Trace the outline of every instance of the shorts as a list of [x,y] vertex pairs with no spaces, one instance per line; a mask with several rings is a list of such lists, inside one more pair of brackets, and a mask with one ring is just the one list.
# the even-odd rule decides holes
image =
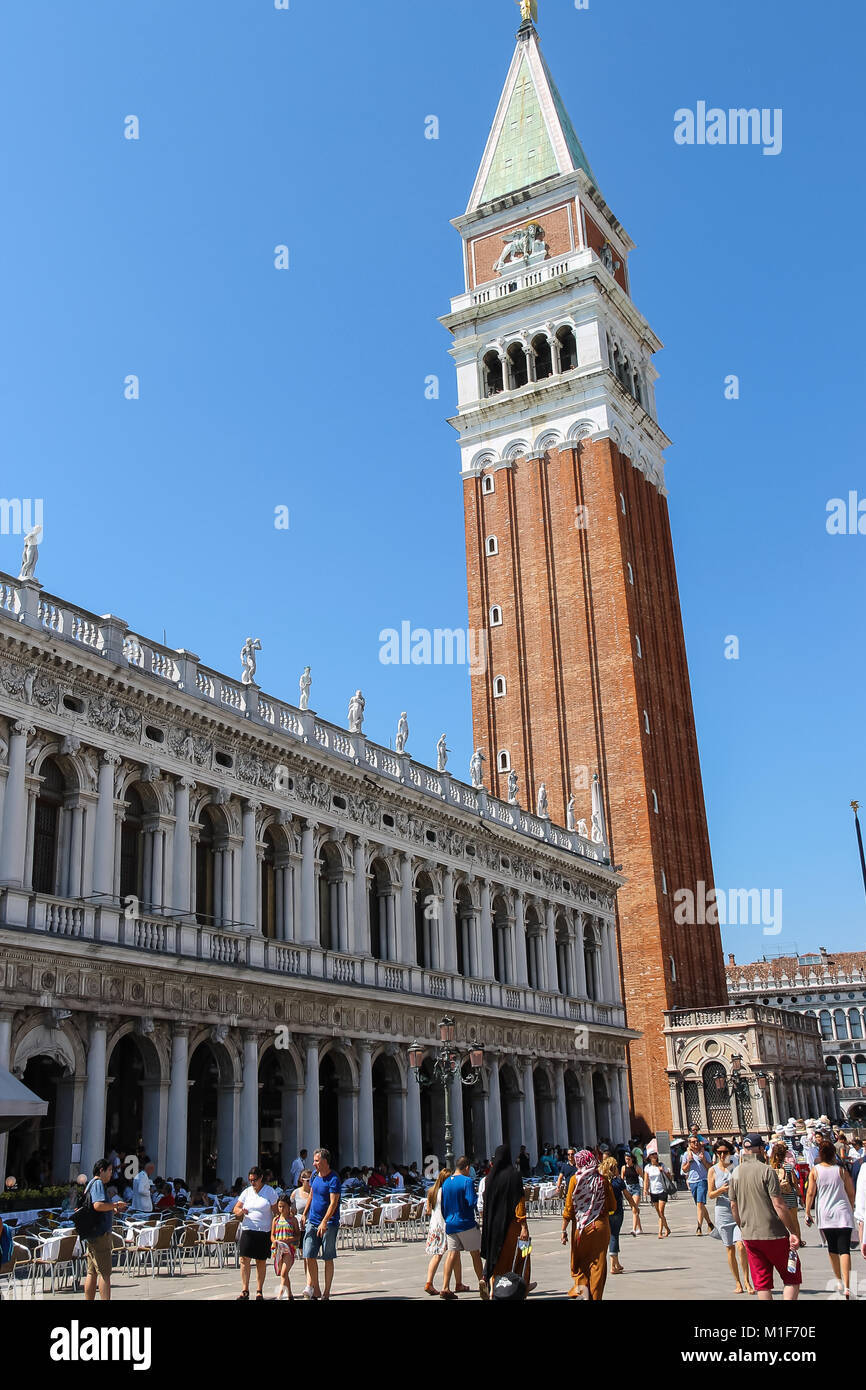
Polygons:
[[475,1226],[462,1231],[447,1234],[447,1249],[451,1252],[462,1252],[466,1253],[481,1252],[481,1232],[479,1227]]
[[251,1230],[241,1230],[239,1239],[238,1250],[239,1257],[259,1261],[265,1261],[269,1259],[271,1251],[271,1242],[270,1233]]
[[667,1200],[667,1193],[654,1193],[650,1192],[650,1200],[653,1205],[656,1205],[660,1202],[665,1203]]
[[305,1229],[303,1241],[302,1255],[304,1259],[322,1259],[327,1262],[335,1261],[339,1225],[329,1225],[326,1229],[324,1237],[319,1237],[318,1228],[314,1225],[310,1225]]
[[619,1239],[624,1217],[624,1212],[622,1209],[609,1215],[610,1236],[609,1247],[609,1254],[614,1255],[618,1255],[620,1251]]
[[695,1203],[706,1204],[708,1196],[708,1179],[702,1179],[691,1185],[690,1188],[691,1194]]
[[828,1253],[836,1255],[846,1255],[851,1253],[852,1230],[850,1227],[838,1228],[819,1228],[823,1239],[827,1243]]
[[784,1285],[800,1285],[802,1278],[800,1261],[794,1274],[788,1273],[787,1264],[790,1253],[788,1236],[766,1240],[744,1240],[753,1285],[758,1292],[773,1289],[773,1270],[778,1273]]
[[113,1238],[111,1233],[107,1233],[100,1236],[88,1239],[85,1243],[86,1255],[86,1266],[88,1274],[96,1273],[104,1279],[110,1279],[112,1268],[112,1254]]

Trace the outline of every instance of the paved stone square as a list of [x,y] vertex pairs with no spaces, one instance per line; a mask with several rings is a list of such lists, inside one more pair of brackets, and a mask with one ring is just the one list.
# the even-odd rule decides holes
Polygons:
[[[660,1242],[651,1206],[641,1205],[644,1236],[630,1236],[631,1217],[627,1214],[621,1239],[621,1257],[626,1273],[607,1279],[605,1300],[708,1300],[755,1306],[757,1298],[734,1294],[722,1243],[706,1235],[696,1237],[694,1203],[682,1193],[666,1209],[673,1236]],[[427,1263],[423,1240],[397,1241],[353,1251],[350,1245],[339,1251],[333,1297],[340,1301],[373,1300],[437,1302],[423,1292]],[[205,1301],[234,1299],[240,1287],[238,1270],[233,1263],[222,1270],[201,1265],[196,1275],[190,1263],[182,1276],[116,1273],[112,1281],[113,1300],[124,1301],[188,1299]],[[558,1215],[531,1218],[533,1277],[539,1284],[531,1299],[565,1299],[571,1283],[567,1249],[560,1244],[561,1221]],[[801,1221],[808,1244],[802,1255],[804,1276],[800,1300],[829,1300],[830,1264],[815,1227],[806,1231]],[[853,1265],[861,1296],[866,1298],[866,1261],[857,1253]],[[270,1261],[264,1297],[274,1299],[278,1287]],[[81,1301],[81,1293],[64,1292],[53,1295],[57,1302]],[[292,1279],[294,1294],[299,1295],[303,1286],[303,1272],[297,1267]],[[470,1283],[471,1266],[464,1256],[464,1280]],[[477,1295],[461,1295],[460,1302],[478,1302]],[[441,1268],[436,1283],[441,1288]]]

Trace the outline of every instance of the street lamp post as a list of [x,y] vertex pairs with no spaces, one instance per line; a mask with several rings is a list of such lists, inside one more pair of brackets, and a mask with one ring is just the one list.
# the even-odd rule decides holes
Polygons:
[[415,1040],[408,1052],[409,1065],[415,1073],[419,1086],[442,1085],[444,1089],[445,1129],[445,1166],[452,1170],[454,1166],[453,1139],[451,1118],[450,1093],[452,1080],[455,1075],[459,1076],[463,1085],[472,1086],[478,1081],[483,1064],[483,1050],[477,1047],[470,1048],[468,1054],[471,1069],[469,1077],[462,1074],[462,1066],[465,1054],[456,1048],[456,1029],[453,1018],[445,1016],[439,1025],[440,1045],[438,1053],[433,1054],[433,1073],[430,1077],[421,1070],[426,1056],[424,1045]]

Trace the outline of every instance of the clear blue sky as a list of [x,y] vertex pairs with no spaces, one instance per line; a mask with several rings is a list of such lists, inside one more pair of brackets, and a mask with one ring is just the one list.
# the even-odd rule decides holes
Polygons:
[[[6,1],[0,21],[2,168],[0,387],[4,495],[44,498],[46,533],[38,571],[47,588],[100,613],[108,611],[232,674],[245,635],[260,636],[263,688],[294,701],[302,665],[313,665],[315,709],[342,723],[351,691],[365,689],[370,736],[387,742],[407,708],[413,754],[428,761],[444,728],[463,776],[472,738],[466,670],[381,666],[381,627],[466,625],[465,567],[451,360],[438,318],[461,287],[460,241],[448,220],[464,210],[507,69],[520,16],[511,0],[442,4],[293,0],[287,13],[268,0]],[[863,725],[865,536],[827,536],[826,501],[866,487],[862,440],[862,14],[850,5],[733,1],[722,7],[595,0],[582,12],[565,0],[541,0],[541,42],[607,200],[639,246],[631,259],[633,296],[667,346],[657,357],[659,420],[675,442],[667,465],[671,512],[718,885],[783,889],[782,936],[736,927],[725,935],[739,960],[796,946],[856,949],[866,944],[866,910],[848,801],[866,795]],[[675,145],[674,110],[698,102],[783,109],[783,152]],[[0,567],[18,572],[20,539],[0,536]],[[272,268],[277,243],[291,246],[291,270]],[[126,374],[141,377],[141,400],[123,399]],[[723,399],[726,374],[740,376],[740,400]],[[122,138],[128,114],[141,119],[140,141]],[[740,637],[740,660],[723,659],[726,635]],[[439,374],[441,399],[425,400],[424,379]],[[424,118],[439,116],[440,140],[424,140]],[[272,526],[277,505],[290,507],[288,533]]]

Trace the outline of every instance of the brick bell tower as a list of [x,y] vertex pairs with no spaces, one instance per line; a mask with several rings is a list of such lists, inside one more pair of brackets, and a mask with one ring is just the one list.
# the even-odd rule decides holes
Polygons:
[[611,854],[628,880],[619,895],[621,969],[629,1025],[644,1035],[631,1046],[632,1111],[638,1128],[671,1129],[671,1107],[663,1032],[663,1010],[724,1004],[727,996],[719,927],[674,924],[675,890],[713,884],[712,866],[664,479],[663,451],[670,442],[656,420],[653,355],[662,345],[631,299],[628,256],[634,245],[604,199],[541,51],[532,18],[522,27],[467,212],[453,222],[463,238],[466,289],[443,322],[452,335],[460,411],[452,422],[459,434],[464,492],[470,627],[488,634],[487,669],[472,674],[473,738],[486,755],[487,783],[504,799],[511,768],[519,774],[519,803],[535,812],[539,785],[545,783],[551,818],[565,825],[571,796],[576,826],[591,820],[592,777],[598,772]]

